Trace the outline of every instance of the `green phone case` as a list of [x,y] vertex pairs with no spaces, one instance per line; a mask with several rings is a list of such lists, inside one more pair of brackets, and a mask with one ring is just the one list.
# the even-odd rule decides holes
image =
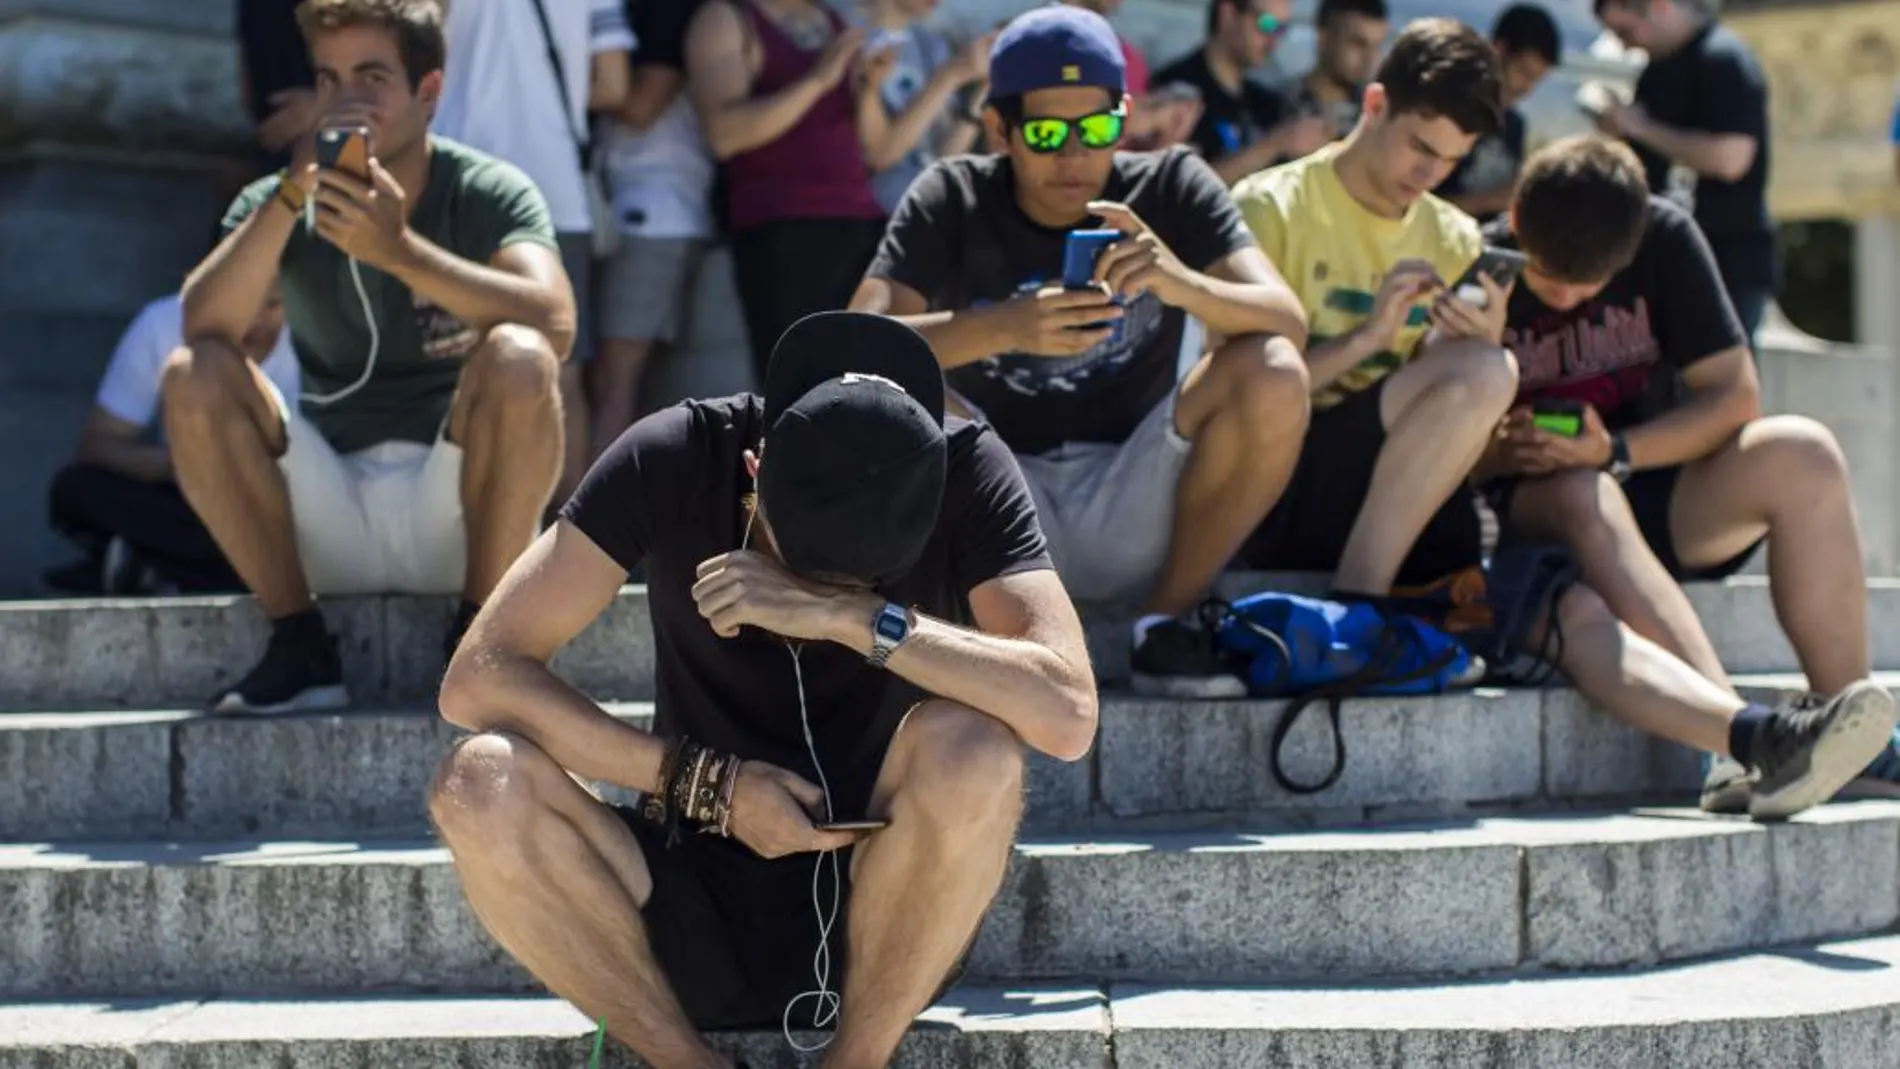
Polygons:
[[1582,417],[1575,413],[1538,413],[1533,416],[1533,425],[1549,433],[1572,438],[1579,436],[1582,428]]

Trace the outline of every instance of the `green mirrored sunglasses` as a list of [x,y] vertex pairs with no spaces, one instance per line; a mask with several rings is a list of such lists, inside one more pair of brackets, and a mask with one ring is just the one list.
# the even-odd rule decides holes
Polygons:
[[1260,13],[1257,17],[1256,24],[1258,29],[1264,34],[1271,37],[1281,37],[1290,29],[1290,23],[1269,13]]
[[1068,142],[1073,131],[1085,148],[1100,150],[1114,147],[1122,138],[1126,114],[1125,109],[1117,108],[1072,119],[1049,117],[1024,118],[1019,124],[1025,145],[1035,153],[1053,153],[1062,149]]

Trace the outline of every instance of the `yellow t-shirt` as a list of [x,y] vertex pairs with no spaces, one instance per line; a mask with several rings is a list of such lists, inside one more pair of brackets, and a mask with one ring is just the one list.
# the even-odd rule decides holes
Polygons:
[[[1322,343],[1354,329],[1369,317],[1384,274],[1394,265],[1409,258],[1430,262],[1447,282],[1455,281],[1479,256],[1484,245],[1478,223],[1462,210],[1428,193],[1399,220],[1376,216],[1350,197],[1332,164],[1340,147],[1335,144],[1309,157],[1248,176],[1234,188],[1234,198],[1261,247],[1301,300],[1309,320],[1312,344]],[[1374,384],[1409,359],[1429,328],[1429,301],[1415,305],[1389,351],[1376,354],[1313,393],[1313,408],[1329,408]]]

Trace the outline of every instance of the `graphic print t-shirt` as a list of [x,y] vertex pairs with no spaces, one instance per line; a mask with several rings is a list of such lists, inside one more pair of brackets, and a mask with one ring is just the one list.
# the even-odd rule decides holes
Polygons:
[[1240,95],[1231,94],[1212,74],[1203,51],[1197,50],[1156,73],[1152,80],[1156,87],[1183,83],[1200,91],[1203,108],[1202,115],[1191,135],[1192,142],[1204,158],[1214,162],[1245,149],[1297,114],[1294,104],[1288,93],[1249,79],[1243,79]]
[[[302,412],[339,453],[345,454],[387,441],[433,442],[443,428],[465,356],[481,341],[473,327],[415,293],[392,276],[365,264],[359,273],[377,329],[376,364],[369,380],[358,390],[330,405],[314,404],[309,395],[343,391],[363,375],[373,339],[351,271],[349,257],[300,223],[293,231],[280,261],[286,319],[303,374]],[[498,250],[521,241],[556,247],[546,201],[520,169],[445,138],[432,136],[427,186],[410,192],[412,230],[464,260],[486,265]],[[248,186],[225,213],[226,234],[277,194],[279,178],[273,174]]]
[[[1312,345],[1336,339],[1368,320],[1383,278],[1392,267],[1405,260],[1427,260],[1448,283],[1462,276],[1483,250],[1478,223],[1453,205],[1427,193],[1400,220],[1376,216],[1353,199],[1340,181],[1333,164],[1339,150],[1336,144],[1306,158],[1247,177],[1232,193],[1255,238],[1300,298],[1309,319]],[[1429,329],[1429,300],[1415,304],[1389,350],[1378,353],[1313,393],[1313,407],[1324,410],[1373,385],[1408,360]]]
[[[1679,370],[1717,353],[1748,345],[1748,339],[1723,285],[1711,249],[1693,219],[1677,205],[1652,196],[1646,233],[1636,259],[1594,298],[1565,313],[1550,309],[1522,281],[1512,293],[1504,342],[1518,357],[1521,398],[1554,397],[1580,400],[1594,406],[1612,431],[1655,418],[1674,404]],[[1504,219],[1485,231],[1492,245],[1517,247]]]
[[[798,683],[788,644],[751,627],[730,639],[715,635],[691,596],[700,562],[740,548],[746,523],[740,496],[752,488],[741,453],[758,447],[763,434],[763,401],[749,394],[677,404],[636,422],[595,464],[561,514],[626,570],[644,561],[655,648],[657,734],[668,738],[684,733],[709,746],[778,765],[817,783],[801,732]],[[968,593],[993,578],[1051,567],[1029,493],[1014,458],[986,426],[951,418],[944,496],[934,532],[910,574],[878,591],[889,600],[952,623],[971,624]],[[799,663],[814,741],[842,814],[862,813],[879,761],[902,716],[924,692],[841,645],[810,641],[800,646]]]
[[[967,156],[940,161],[916,180],[891,222],[867,275],[896,281],[922,294],[932,311],[963,310],[993,304],[1060,282],[1067,230],[1033,223],[1018,207],[1007,156]],[[1145,293],[1125,304],[1120,339],[1109,339],[1077,357],[1052,358],[1016,353],[991,358],[948,372],[948,384],[976,406],[1016,453],[1036,456],[1067,442],[1122,442],[1177,383],[1186,331],[1187,315]],[[1222,184],[1209,165],[1182,146],[1159,153],[1117,153],[1102,199],[1127,204],[1190,269],[1206,270],[1231,253],[1254,243]],[[1100,228],[1100,218],[1089,218],[1075,229]]]

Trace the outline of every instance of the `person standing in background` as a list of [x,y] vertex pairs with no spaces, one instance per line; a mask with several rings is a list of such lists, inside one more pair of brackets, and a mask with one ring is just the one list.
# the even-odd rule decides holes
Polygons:
[[1628,47],[1643,49],[1651,58],[1638,80],[1632,105],[1611,101],[1596,120],[1606,133],[1629,140],[1645,167],[1651,190],[1690,210],[1713,249],[1728,293],[1752,344],[1780,282],[1779,251],[1766,197],[1770,166],[1767,81],[1758,61],[1743,39],[1718,23],[1700,0],[1595,0],[1598,19]]
[[1295,87],[1294,95],[1300,114],[1320,117],[1327,125],[1329,140],[1339,140],[1351,133],[1361,113],[1363,92],[1378,64],[1390,22],[1386,0],[1322,0],[1315,18],[1316,36],[1316,65]]
[[873,192],[886,215],[895,210],[912,181],[935,159],[970,152],[982,128],[978,110],[987,83],[989,51],[996,33],[978,35],[959,48],[923,22],[935,8],[938,0],[868,0],[865,9],[871,62],[866,67],[872,91],[860,94],[859,107],[882,109],[891,132],[869,163],[873,169]]
[[724,210],[738,297],[745,320],[755,377],[762,382],[774,343],[792,324],[811,312],[844,308],[881,235],[884,214],[872,191],[869,164],[889,130],[883,108],[859,107],[857,96],[868,85],[861,51],[866,34],[819,0],[707,0],[694,15],[687,37],[688,89],[714,155],[723,165],[724,196],[714,203]]
[[236,26],[239,43],[242,93],[256,126],[258,174],[280,170],[289,163],[292,143],[308,132],[316,117],[314,78],[306,46],[294,14],[298,0],[246,0],[236,5]]
[[577,318],[572,354],[560,372],[565,445],[562,474],[549,508],[557,507],[576,486],[588,460],[588,409],[582,383],[583,367],[594,356],[593,267],[596,220],[589,200],[588,133],[590,112],[615,110],[627,91],[628,53],[635,44],[621,0],[448,0],[445,29],[450,59],[433,131],[520,167],[544,194],[556,230],[562,261],[573,290]]
[[1291,27],[1291,0],[1209,0],[1207,39],[1201,48],[1167,66],[1154,77],[1159,87],[1186,86],[1197,92],[1203,108],[1190,140],[1227,185],[1281,161],[1305,156],[1325,143],[1326,133],[1319,121],[1300,118],[1287,94],[1247,78],[1249,72],[1268,62]]
[[1498,133],[1482,138],[1435,193],[1486,223],[1509,207],[1519,170],[1526,154],[1527,123],[1519,107],[1560,61],[1561,43],[1558,27],[1549,13],[1538,5],[1525,3],[1512,5],[1501,13],[1492,30],[1492,41],[1500,60],[1504,105],[1503,126]]
[[641,386],[656,346],[677,342],[687,319],[701,263],[717,232],[710,202],[715,176],[714,163],[697,115],[686,93],[686,32],[700,0],[631,0],[625,7],[636,40],[627,90],[618,110],[604,118],[600,131],[607,190],[621,239],[605,264],[599,292],[600,350],[585,372],[593,409],[587,463],[599,457],[641,415]]

